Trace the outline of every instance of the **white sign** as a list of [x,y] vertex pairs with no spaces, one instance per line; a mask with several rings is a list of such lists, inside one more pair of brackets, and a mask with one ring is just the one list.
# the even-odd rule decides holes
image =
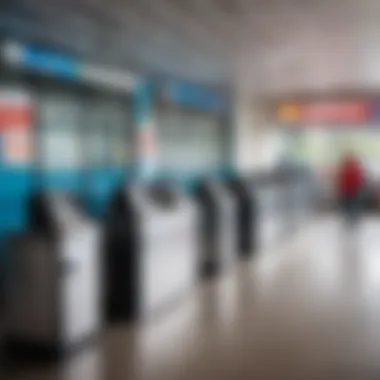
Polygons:
[[134,90],[136,79],[134,75],[130,73],[116,70],[101,66],[86,63],[81,66],[80,76],[83,80],[108,87],[128,92],[132,92]]

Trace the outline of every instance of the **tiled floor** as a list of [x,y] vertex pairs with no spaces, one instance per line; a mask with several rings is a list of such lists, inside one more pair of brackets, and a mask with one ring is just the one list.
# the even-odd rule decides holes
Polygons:
[[54,380],[58,379],[83,380],[109,379],[200,380],[249,379],[308,380],[357,379],[374,380],[380,378],[380,219],[368,219],[353,233],[344,229],[335,217],[325,217],[310,224],[294,239],[278,249],[260,254],[248,264],[241,263],[219,280],[202,285],[172,312],[140,325],[128,328],[112,327],[106,332],[102,344],[61,366],[42,369],[20,369],[0,379]]

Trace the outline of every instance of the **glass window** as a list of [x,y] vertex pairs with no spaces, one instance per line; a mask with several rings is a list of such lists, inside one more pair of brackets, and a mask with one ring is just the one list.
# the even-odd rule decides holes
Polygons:
[[368,168],[376,166],[380,159],[380,130],[368,128],[368,126],[346,127],[342,126],[335,129],[323,127],[319,128],[311,128],[289,135],[287,139],[287,152],[288,156],[308,164],[315,166],[333,166],[346,150],[352,150],[357,153],[360,158]]
[[223,132],[218,115],[210,113],[198,111],[185,110],[175,106],[160,109],[157,113],[158,154],[161,167],[178,170],[192,170],[196,171],[213,168],[221,163],[223,158]]
[[93,165],[113,164],[125,164],[131,159],[132,151],[132,146],[128,135],[130,130],[129,113],[128,105],[124,105],[121,101],[104,100],[100,99],[92,103],[91,110],[87,127],[86,137],[89,143],[87,154],[88,162]]
[[50,93],[42,96],[40,103],[39,119],[40,129],[40,159],[42,167],[53,168],[76,168],[80,166],[82,162],[82,148],[80,142],[80,131],[81,109],[80,103],[73,97],[57,94]]
[[88,120],[86,128],[87,152],[87,156],[88,162],[92,165],[105,164],[108,160],[107,131],[106,129],[108,125],[107,120],[107,114],[106,116],[107,109],[105,108],[103,103],[99,101],[94,101],[89,109]]

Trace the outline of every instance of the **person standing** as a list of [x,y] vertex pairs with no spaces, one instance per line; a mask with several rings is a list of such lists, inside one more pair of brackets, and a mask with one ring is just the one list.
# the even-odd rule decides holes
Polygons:
[[342,158],[338,166],[337,175],[337,181],[338,199],[347,222],[351,225],[356,224],[363,210],[363,206],[362,198],[365,182],[365,175],[364,170],[359,158],[352,152],[347,152]]

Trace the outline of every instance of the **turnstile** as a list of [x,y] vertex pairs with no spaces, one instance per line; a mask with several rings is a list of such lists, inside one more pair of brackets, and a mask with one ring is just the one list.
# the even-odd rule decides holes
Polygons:
[[266,249],[272,243],[275,238],[275,222],[272,211],[274,207],[274,196],[273,191],[268,190],[268,180],[265,176],[261,175],[254,177],[252,185],[254,190],[257,198],[258,208],[258,222],[257,226],[258,242],[258,246],[259,250]]
[[313,207],[313,189],[311,177],[307,171],[296,168],[286,176],[286,180],[288,192],[287,200],[288,200],[290,211],[289,220],[296,230],[309,220]]
[[284,189],[283,182],[277,173],[272,172],[270,173],[261,173],[257,175],[252,179],[251,184],[257,200],[257,246],[258,250],[263,250],[272,248],[274,245],[278,243],[284,231],[284,223],[288,222],[284,219],[284,206],[286,206],[284,195]]
[[196,282],[198,256],[197,221],[197,210],[191,199],[183,194],[175,187],[166,185],[157,185],[143,186],[137,184],[120,189],[114,194],[110,206],[106,229],[105,251],[107,273],[105,301],[108,317],[111,321],[126,321],[141,317],[148,317],[163,309],[193,287]]
[[227,184],[236,201],[236,226],[237,246],[237,250],[241,257],[249,257],[256,251],[257,237],[257,204],[255,195],[246,180],[242,178],[234,178]]
[[297,178],[288,170],[283,170],[278,179],[281,190],[281,205],[280,209],[282,221],[282,236],[286,238],[293,234],[297,228],[299,223],[300,208],[299,205],[300,200],[297,193],[298,185]]
[[202,180],[198,184],[195,190],[195,196],[199,203],[201,216],[199,227],[199,236],[201,248],[200,271],[201,275],[207,277],[216,275],[220,271],[229,267],[237,256],[237,244],[238,238],[236,233],[237,227],[237,214],[236,209],[237,205],[233,196],[223,184],[215,180]]
[[93,222],[85,218],[67,195],[41,193],[32,197],[28,206],[30,223],[28,229],[13,239],[10,270],[7,285],[7,346],[11,352],[47,356],[57,358],[92,341],[99,333],[101,326],[101,276],[99,262],[99,229]]
[[256,189],[258,200],[258,244],[261,249],[265,249],[270,248],[282,238],[286,238],[297,231],[310,217],[314,206],[314,199],[312,181],[310,176],[306,171],[296,168],[288,168],[275,171],[255,178],[252,186]]

